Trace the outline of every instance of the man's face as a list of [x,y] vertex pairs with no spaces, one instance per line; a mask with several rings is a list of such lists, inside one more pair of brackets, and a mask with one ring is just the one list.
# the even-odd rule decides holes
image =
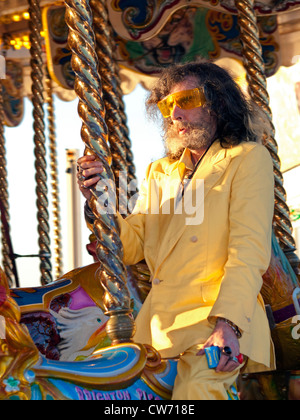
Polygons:
[[[192,150],[200,151],[208,146],[214,138],[216,131],[216,119],[210,112],[207,106],[203,106],[190,109],[183,109],[175,104],[170,117],[167,121],[166,134],[166,147],[169,157],[178,158],[186,147]],[[195,77],[189,76],[184,81],[173,86],[170,94],[192,89],[199,87],[199,83]]]

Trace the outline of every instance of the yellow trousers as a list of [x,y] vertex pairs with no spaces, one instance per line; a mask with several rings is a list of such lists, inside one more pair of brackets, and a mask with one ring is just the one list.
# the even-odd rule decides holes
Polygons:
[[228,400],[229,398],[227,392],[229,389],[235,382],[243,365],[233,372],[222,372],[218,373],[213,369],[209,369],[208,366],[206,356],[196,356],[201,346],[197,345],[192,347],[182,354],[178,363],[178,373],[175,382],[172,398],[172,400]]

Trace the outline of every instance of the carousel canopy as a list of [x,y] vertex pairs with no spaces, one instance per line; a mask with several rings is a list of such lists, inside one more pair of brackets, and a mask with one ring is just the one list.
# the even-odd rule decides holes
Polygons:
[[[145,0],[108,0],[107,4],[111,23],[115,32],[118,60],[122,69],[123,91],[128,94],[140,81],[147,87],[153,77],[164,67],[175,62],[190,60],[199,56],[215,60],[227,58],[242,61],[242,47],[240,42],[236,8],[234,0],[195,0],[191,3],[184,0],[153,1]],[[255,10],[258,17],[258,23],[267,77],[275,74],[279,67],[292,65],[300,54],[300,0],[283,0],[271,1],[255,1]],[[41,0],[40,4],[43,18],[44,58],[52,77],[63,90],[73,90],[74,77],[70,64],[71,54],[67,45],[68,28],[65,22],[65,4],[48,0]],[[26,83],[26,70],[29,65],[29,23],[28,0],[0,0],[0,33],[3,53],[8,59],[21,61],[25,80],[24,87],[24,95],[30,95],[30,83]],[[57,88],[63,100],[73,99],[72,95]]]

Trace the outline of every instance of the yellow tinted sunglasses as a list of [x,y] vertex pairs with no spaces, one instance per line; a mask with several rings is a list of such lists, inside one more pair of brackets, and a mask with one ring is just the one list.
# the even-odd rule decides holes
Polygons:
[[157,103],[158,107],[162,114],[164,118],[170,117],[176,104],[180,108],[185,110],[196,108],[203,106],[206,102],[205,96],[201,89],[195,88],[196,89],[187,90],[175,93],[168,96],[162,100]]

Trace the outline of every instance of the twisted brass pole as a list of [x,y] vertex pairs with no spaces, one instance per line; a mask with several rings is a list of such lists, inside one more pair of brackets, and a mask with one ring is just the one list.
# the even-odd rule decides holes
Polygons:
[[[2,206],[5,212],[5,217],[8,224],[9,222],[9,212],[8,189],[7,175],[6,154],[5,144],[4,121],[4,114],[3,91],[1,80],[0,83],[0,198],[2,202]],[[5,228],[1,223],[2,241],[2,254],[3,258],[2,262],[5,273],[9,282],[10,287],[12,287],[14,283],[13,265],[10,253],[9,245],[7,242]]]
[[45,138],[45,130],[43,104],[44,104],[43,93],[43,73],[42,44],[41,31],[42,27],[41,22],[41,12],[38,0],[29,0],[29,10],[30,16],[29,25],[30,29],[31,55],[31,65],[32,71],[31,75],[32,81],[32,99],[33,107],[35,156],[37,205],[38,210],[37,215],[38,223],[40,264],[41,278],[41,283],[44,285],[52,282],[50,252],[48,200],[47,196],[48,192],[47,185]]
[[[121,84],[120,69],[118,64],[117,55],[117,46],[114,35],[114,30],[109,20],[108,13],[107,16],[107,26],[109,30],[109,37],[111,41],[112,47],[112,70],[115,76],[116,82],[113,87],[118,98],[118,102],[119,106],[118,111],[121,121],[121,127],[123,135],[124,146],[126,150],[126,156],[128,176],[128,180],[129,184],[132,180],[136,180],[136,169],[134,163],[134,159],[131,142],[129,134],[129,130],[127,124],[127,117],[125,111],[125,105],[123,99],[123,93],[121,88]],[[135,193],[135,191],[128,191],[128,197]]]
[[[123,93],[121,89],[121,79],[118,65],[117,60],[116,51],[113,59],[113,65],[115,69],[116,83],[117,95],[119,99],[119,108],[118,112],[120,116],[122,123],[121,127],[123,132],[124,146],[125,144],[126,152],[127,171],[128,179],[128,185],[131,181],[135,181],[136,187],[136,191],[133,187],[133,190],[128,189],[128,199],[137,192],[137,187],[136,168],[134,162],[134,157],[132,149],[132,145],[129,134],[129,130],[127,124],[127,117],[125,111],[125,105],[123,99]],[[113,29],[112,30],[111,36],[113,40]],[[128,209],[130,213],[131,209]]]
[[[137,181],[136,174],[136,170],[134,162],[134,157],[132,149],[132,146],[129,134],[129,129],[127,123],[127,116],[125,110],[125,105],[123,99],[123,93],[121,87],[121,83],[120,68],[118,64],[117,55],[117,46],[114,35],[114,30],[111,24],[108,15],[107,16],[108,23],[107,21],[108,28],[110,32],[108,37],[111,39],[112,47],[112,70],[114,74],[116,81],[113,87],[118,98],[119,106],[118,111],[121,121],[121,127],[123,135],[124,146],[126,150],[127,171],[128,177],[128,184],[132,181]],[[128,190],[128,199],[137,192]]]
[[120,124],[121,124],[120,115],[118,112],[118,98],[116,95],[114,87],[116,82],[112,67],[112,47],[108,25],[108,16],[106,8],[105,0],[91,0],[90,4],[93,12],[93,19],[96,43],[96,51],[99,64],[99,73],[101,78],[104,104],[106,112],[105,119],[108,128],[110,149],[112,160],[112,168],[115,178],[118,202],[119,210],[122,214],[127,214],[127,176],[126,153],[124,146]]
[[47,74],[46,83],[47,99],[46,97],[48,116],[49,142],[50,154],[50,158],[52,197],[53,225],[54,227],[53,231],[54,237],[54,260],[55,262],[54,269],[55,279],[59,278],[63,273],[62,264],[62,251],[61,234],[60,211],[59,182],[58,172],[57,151],[56,142],[55,121],[54,106],[52,82],[49,74]]
[[131,145],[122,112],[122,97],[120,97],[120,80],[118,73],[118,69],[115,60],[115,50],[116,48],[113,35],[113,30],[109,21],[108,12],[105,0],[91,0],[91,6],[93,14],[93,20],[96,39],[96,49],[99,65],[99,73],[101,77],[103,90],[103,95],[106,112],[106,121],[109,133],[109,141],[112,158],[112,167],[115,177],[117,188],[117,194],[119,201],[119,210],[122,215],[126,216],[128,213],[128,208],[127,201],[131,195],[127,187],[132,179],[132,164],[129,165],[128,159],[130,159]]
[[102,86],[100,77],[98,73],[98,62],[95,50],[95,39],[92,27],[92,12],[88,0],[83,0],[79,2],[75,0],[65,0],[67,8],[66,13],[66,21],[69,27],[69,46],[72,52],[72,68],[76,75],[75,84],[75,90],[79,98],[79,104],[78,111],[82,121],[81,135],[86,147],[85,153],[96,155],[103,165],[102,179],[92,191],[92,198],[89,204],[95,217],[94,230],[97,240],[97,257],[102,264],[101,271],[99,271],[101,283],[105,291],[104,298],[107,313],[110,317],[107,327],[107,332],[113,343],[130,340],[134,333],[134,322],[130,307],[130,296],[126,284],[126,269],[123,263],[123,249],[119,234],[119,229],[115,209],[116,192],[113,173],[110,166],[111,156],[108,144],[108,130],[105,121],[105,109],[102,94]]
[[238,21],[240,29],[240,37],[243,47],[243,54],[244,64],[247,71],[247,77],[249,85],[249,89],[252,99],[263,109],[269,120],[272,128],[271,137],[266,141],[265,145],[269,152],[273,160],[275,184],[275,199],[274,228],[275,234],[280,244],[291,264],[297,272],[299,260],[294,252],[296,248],[294,239],[292,235],[292,227],[289,209],[286,203],[286,193],[283,184],[283,178],[280,167],[280,160],[278,154],[278,146],[275,137],[275,128],[272,121],[272,113],[269,104],[269,96],[267,90],[267,83],[265,73],[265,68],[262,53],[262,49],[259,38],[259,31],[257,25],[257,18],[254,9],[254,0],[235,0],[236,6],[238,10]]

